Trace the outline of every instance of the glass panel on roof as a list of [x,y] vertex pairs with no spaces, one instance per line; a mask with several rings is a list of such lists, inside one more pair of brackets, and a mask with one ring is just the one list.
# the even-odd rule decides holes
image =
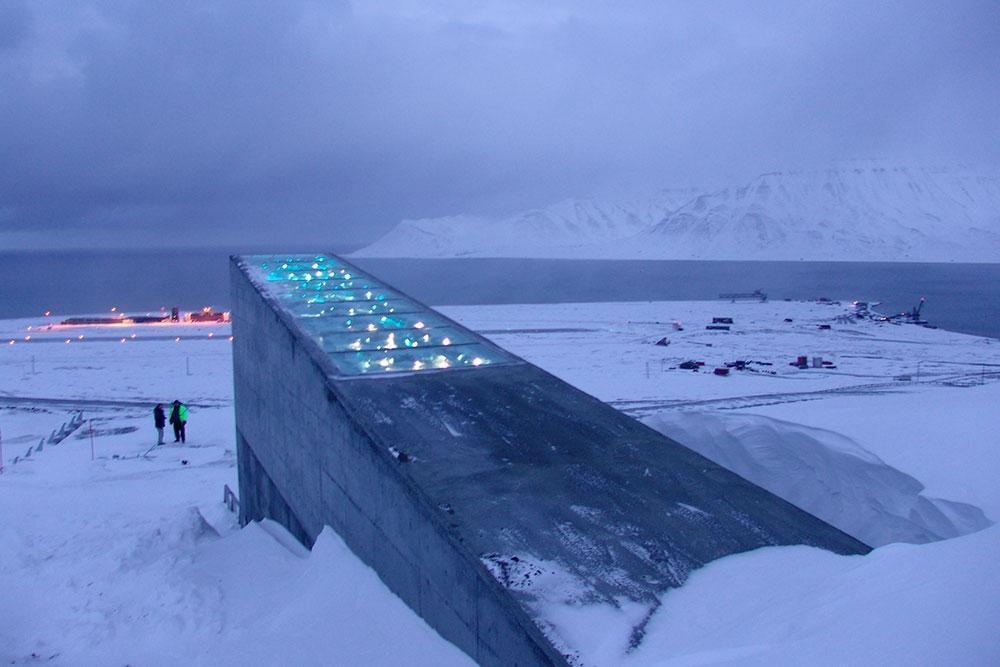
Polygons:
[[325,255],[297,255],[293,256],[249,256],[244,258],[262,288],[277,298],[281,306],[295,318],[300,328],[317,342],[340,372],[346,375],[411,372],[512,363],[518,361],[510,354],[365,274],[338,258]]
[[360,374],[411,371],[412,372],[460,367],[474,367],[511,361],[502,351],[491,345],[478,343],[472,344],[424,350],[418,349],[403,349],[387,351],[364,351],[347,354],[330,355],[334,363],[344,374]]
[[368,315],[417,312],[423,312],[419,307],[411,302],[398,300],[388,301],[319,302],[314,302],[298,300],[283,300],[283,305],[287,311],[297,318],[311,318],[331,316],[351,317],[358,315]]
[[365,277],[357,277],[350,273],[350,279],[345,276],[300,278],[282,281],[290,283],[292,289],[305,292],[323,292],[335,290],[365,290],[372,289],[377,283]]
[[342,331],[351,332],[372,332],[390,330],[413,330],[417,331],[445,325],[447,320],[426,311],[420,312],[376,314],[360,314],[353,316],[344,316],[333,314],[327,317],[304,320],[301,324],[302,328],[309,333],[318,335],[326,333]]
[[443,326],[420,330],[408,330],[365,332],[356,333],[350,332],[331,332],[316,335],[316,339],[324,350],[333,353],[367,350],[418,349],[475,343],[480,342],[468,332],[454,327]]
[[344,288],[336,289],[321,289],[304,292],[300,290],[295,290],[284,293],[281,297],[289,301],[304,300],[314,303],[356,301],[386,301],[406,298],[396,292],[379,288],[360,288],[354,289]]

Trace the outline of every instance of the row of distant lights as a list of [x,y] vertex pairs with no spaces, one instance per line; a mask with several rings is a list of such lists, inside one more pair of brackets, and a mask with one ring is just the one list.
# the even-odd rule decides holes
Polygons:
[[[134,339],[138,336],[133,333],[127,338],[121,338],[119,343],[125,343],[129,339]],[[23,337],[23,342],[30,342],[32,335],[27,335]],[[17,342],[16,339],[8,339],[8,345],[13,345]],[[64,340],[64,344],[69,344],[74,341],[71,337]],[[82,334],[77,336],[76,340],[83,341],[86,337]],[[47,317],[51,315],[51,310],[46,310],[43,315]],[[112,306],[109,312],[117,312],[117,307]],[[214,338],[214,332],[209,332],[208,338]],[[174,342],[180,342],[182,337],[176,337]],[[210,310],[210,306],[201,309],[206,312]],[[227,338],[231,342],[235,339],[232,335]],[[161,312],[165,312],[166,307],[160,307]],[[118,317],[125,317],[124,313],[120,313]],[[31,330],[33,327],[29,325],[27,330]]]
[[[47,317],[51,316],[51,310],[47,310],[43,312],[43,316]],[[110,312],[117,312],[117,307],[113,306],[110,308]],[[124,317],[124,313],[120,313],[118,317]],[[165,311],[165,307],[161,307],[161,311]]]
[[[211,306],[206,306],[201,309],[203,313],[204,312],[211,312],[212,308]],[[46,310],[43,314],[44,317],[48,317],[52,315],[50,310]],[[110,308],[110,312],[114,313],[119,311],[115,305]],[[167,306],[161,306],[159,310],[165,313],[167,310]],[[125,313],[118,313],[118,317],[125,318]],[[32,329],[29,325],[28,330]]]
[[[120,339],[120,343],[124,343],[131,339],[136,339],[137,335],[133,333],[127,338],[123,337]],[[32,336],[28,335],[23,337],[23,342],[31,342]],[[86,337],[82,334],[76,337],[76,341],[83,341]],[[75,339],[69,338],[64,339],[64,344],[70,344]],[[8,345],[13,345],[18,341],[12,338],[8,340]],[[214,338],[214,333],[210,332],[207,337],[210,338]],[[180,342],[182,338],[179,336],[175,338],[175,342]],[[234,340],[234,336],[229,336],[227,340],[231,342]]]

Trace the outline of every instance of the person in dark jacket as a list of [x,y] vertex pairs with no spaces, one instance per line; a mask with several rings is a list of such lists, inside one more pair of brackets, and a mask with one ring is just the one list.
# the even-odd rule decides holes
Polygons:
[[188,410],[186,405],[182,404],[179,400],[174,400],[173,405],[169,420],[173,427],[174,434],[175,438],[174,442],[180,442],[184,443],[186,440],[185,428],[188,415]]
[[164,444],[163,436],[163,432],[166,422],[165,413],[162,404],[157,404],[154,408],[153,412],[154,420],[154,424],[157,431],[158,437],[157,445],[161,445]]

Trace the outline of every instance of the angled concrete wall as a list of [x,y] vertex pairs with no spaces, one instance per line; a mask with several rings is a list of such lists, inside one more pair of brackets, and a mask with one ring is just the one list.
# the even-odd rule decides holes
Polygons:
[[273,517],[309,546],[326,524],[332,526],[393,591],[443,635],[483,665],[563,665],[567,661],[542,631],[547,590],[515,581],[489,565],[536,560],[557,569],[576,584],[581,601],[610,602],[624,598],[653,603],[666,588],[680,585],[692,570],[715,558],[771,544],[810,544],[843,553],[864,553],[867,546],[522,360],[507,355],[504,365],[364,377],[346,375],[271,290],[253,261],[234,258],[232,269],[235,397],[242,521]]
[[268,517],[280,522],[309,547],[326,524],[332,526],[358,556],[376,570],[387,586],[446,638],[483,665],[556,665],[565,663],[521,609],[453,535],[441,510],[428,508],[426,500],[395,468],[405,465],[371,441],[346,412],[326,378],[327,370],[318,365],[289,327],[234,264],[232,274],[233,327],[239,476],[242,522]]

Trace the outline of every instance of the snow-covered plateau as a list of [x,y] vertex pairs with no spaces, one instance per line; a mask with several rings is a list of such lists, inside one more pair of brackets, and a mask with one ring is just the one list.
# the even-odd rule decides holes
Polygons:
[[521,257],[579,259],[663,259],[974,262],[1000,262],[1000,172],[993,168],[963,166],[923,167],[869,160],[838,163],[822,170],[770,172],[738,186],[714,190],[680,189],[664,190],[647,197],[575,199],[499,218],[466,215],[403,221],[378,240],[355,254],[364,257]]
[[[634,627],[652,610],[623,601],[618,607],[565,604],[546,610],[547,634],[587,665],[820,664],[997,664],[1000,660],[1000,525],[1000,410],[1000,341],[920,327],[852,318],[846,304],[782,301],[761,303],[680,302],[443,307],[444,312],[517,354],[877,547],[867,556],[844,557],[808,547],[773,547],[723,558],[694,573],[684,586],[664,593],[637,648],[628,649]],[[309,553],[272,521],[241,528],[223,503],[223,484],[236,488],[229,331],[226,325],[169,325],[63,328],[41,319],[0,321],[0,408],[4,469],[0,477],[0,660],[12,664],[460,664],[472,662],[410,610],[328,529]],[[150,408],[179,397],[191,407],[187,443],[156,446]],[[57,445],[44,442],[79,410],[84,424]],[[731,317],[730,331],[704,329],[714,317]],[[807,368],[789,364],[806,356]]]

